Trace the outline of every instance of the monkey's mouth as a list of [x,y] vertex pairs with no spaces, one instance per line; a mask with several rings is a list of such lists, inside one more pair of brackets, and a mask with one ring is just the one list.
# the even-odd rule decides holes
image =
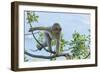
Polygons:
[[60,32],[55,32],[55,34],[60,34]]
[[61,31],[55,31],[55,33],[59,34]]

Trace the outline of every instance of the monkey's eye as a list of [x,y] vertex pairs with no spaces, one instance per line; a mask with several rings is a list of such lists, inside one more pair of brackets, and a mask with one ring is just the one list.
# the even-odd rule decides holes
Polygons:
[[61,28],[55,28],[55,30],[60,31],[61,31]]

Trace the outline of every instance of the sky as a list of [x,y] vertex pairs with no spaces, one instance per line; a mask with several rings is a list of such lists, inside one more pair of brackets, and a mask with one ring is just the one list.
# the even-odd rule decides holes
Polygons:
[[[89,35],[87,34],[89,34],[88,29],[90,29],[90,14],[78,13],[74,13],[60,12],[46,12],[44,11],[40,12],[42,11],[38,12],[40,11],[35,11],[35,14],[39,16],[39,18],[38,23],[32,23],[32,26],[47,26],[45,27],[51,26],[55,23],[59,23],[62,29],[62,33],[65,35],[63,36],[65,40],[70,41],[72,38],[72,34],[76,31],[80,33],[81,34]],[[34,52],[30,51],[36,49],[37,49],[36,46],[36,42],[32,36],[33,35],[25,35],[25,46],[24,44],[25,50],[26,50],[32,53],[39,55],[49,55],[48,53],[43,50],[42,51]],[[24,23],[25,21],[24,26],[25,26],[24,31],[25,29],[24,34],[31,34],[27,31],[29,31],[29,27],[30,29],[28,22],[27,24],[26,16],[27,18],[26,12],[28,11],[25,11],[25,16]],[[29,58],[30,60],[31,62],[31,58]],[[64,47],[67,48],[69,47]],[[37,37],[37,34],[36,35]]]

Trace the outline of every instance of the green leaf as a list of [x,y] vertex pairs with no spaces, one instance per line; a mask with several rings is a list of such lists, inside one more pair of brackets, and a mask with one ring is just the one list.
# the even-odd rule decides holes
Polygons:
[[32,11],[28,11],[27,14],[27,19],[29,24],[31,24],[33,22],[38,22],[39,16],[35,14],[36,13]]

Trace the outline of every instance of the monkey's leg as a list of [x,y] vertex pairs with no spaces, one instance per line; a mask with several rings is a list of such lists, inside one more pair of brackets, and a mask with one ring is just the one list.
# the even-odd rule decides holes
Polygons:
[[[48,50],[51,51],[52,51],[52,47],[51,42],[52,39],[51,39],[49,34],[47,33],[45,33],[47,44]],[[52,56],[52,53],[50,53],[50,56]],[[49,59],[52,60],[53,60],[53,58]]]
[[46,35],[46,39],[47,45],[49,51],[52,51],[51,40],[51,39],[48,33],[44,34]]
[[59,55],[60,51],[59,47],[60,43],[60,39],[57,39],[56,42],[56,55]]
[[[52,51],[51,39],[49,36],[47,41],[48,49],[50,51]],[[51,56],[54,54],[50,53],[50,57]],[[52,61],[54,58],[49,59]]]

